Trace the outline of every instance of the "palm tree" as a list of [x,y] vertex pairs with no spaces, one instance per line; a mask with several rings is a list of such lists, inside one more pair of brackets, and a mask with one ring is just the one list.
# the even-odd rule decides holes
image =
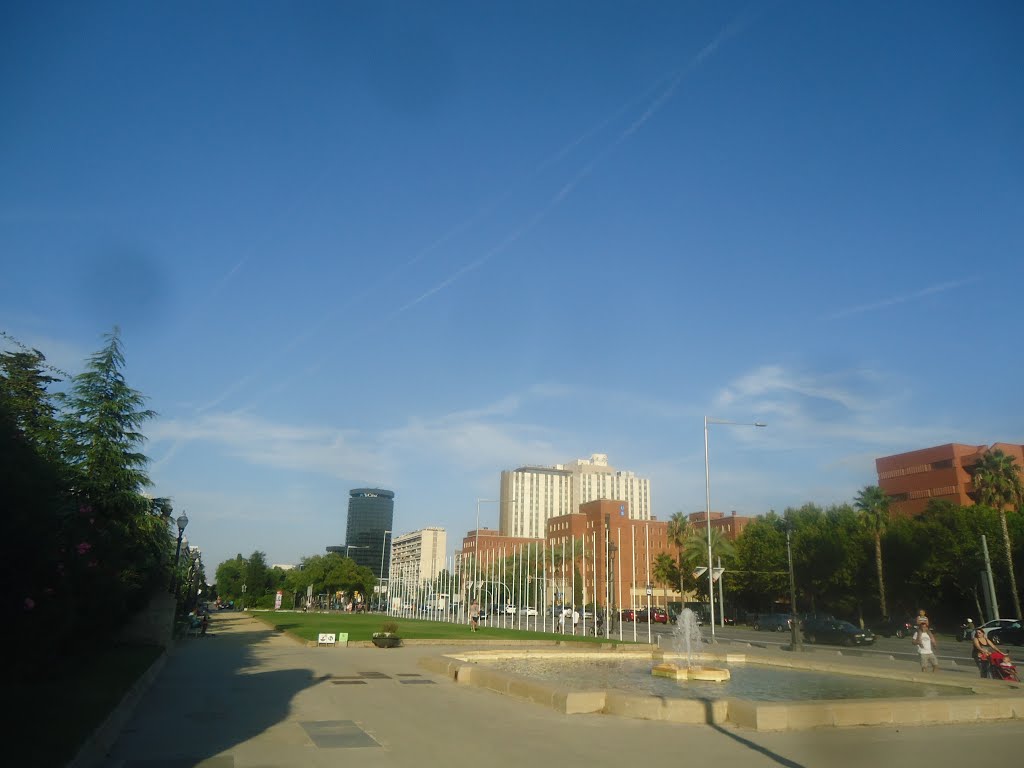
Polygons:
[[1017,616],[1021,616],[1021,606],[1017,588],[1011,551],[1011,544],[1006,515],[1006,507],[1019,510],[1024,502],[1024,487],[1021,480],[1021,467],[1015,463],[1014,457],[1006,454],[998,449],[984,452],[980,459],[970,469],[973,479],[974,495],[977,502],[996,509],[999,513],[1012,596]]
[[692,525],[685,514],[681,511],[672,514],[668,522],[667,531],[668,542],[676,547],[679,552],[678,565],[678,573],[680,592],[682,596],[686,594],[685,584],[686,574],[692,570],[692,564],[685,562],[683,554],[685,543],[692,533]]
[[663,586],[664,598],[666,611],[668,607],[667,592],[667,587],[675,583],[678,576],[678,566],[670,554],[664,552],[657,555],[653,568],[653,577],[655,581]]
[[[681,560],[691,569],[697,566],[705,567],[708,557],[708,535],[706,531],[691,527],[689,535],[683,545]],[[735,548],[732,542],[723,536],[719,529],[711,529],[711,550],[712,558],[730,557],[735,554]],[[710,579],[710,575],[706,572],[699,580]]]
[[879,586],[879,595],[881,616],[888,616],[883,570],[881,538],[886,529],[889,518],[889,497],[879,486],[867,486],[858,493],[854,504],[861,514],[860,519],[862,524],[872,536],[874,541],[876,566]]

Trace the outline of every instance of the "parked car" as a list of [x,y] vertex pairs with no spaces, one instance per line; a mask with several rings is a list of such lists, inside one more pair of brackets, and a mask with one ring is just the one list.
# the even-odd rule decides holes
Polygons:
[[1024,625],[1018,620],[1009,620],[1006,624],[992,629],[986,633],[989,639],[996,644],[1012,644],[1018,646],[1024,645]]
[[888,638],[893,636],[900,638],[912,636],[915,630],[915,623],[912,617],[907,616],[898,618],[890,617],[885,617],[871,624],[871,629],[874,634],[883,636]]
[[790,630],[792,620],[790,614],[773,613],[758,616],[753,623],[753,630],[758,631],[764,630],[780,632]]
[[520,615],[529,617],[538,615],[537,609],[533,607],[524,607],[519,610]]
[[987,636],[991,637],[991,633],[996,630],[1000,630],[1007,627],[1011,627],[1015,624],[1020,624],[1020,619],[999,618],[991,620],[975,628],[985,630]]
[[632,608],[623,608],[620,615],[622,621],[628,621],[632,622],[636,620],[636,615],[637,611]]
[[653,607],[648,610],[647,608],[642,609],[636,613],[636,621],[643,623],[657,623],[668,624],[668,614],[666,610],[662,608]]
[[805,641],[810,644],[821,642],[845,645],[865,645],[874,643],[874,635],[870,629],[861,629],[848,621],[821,619],[805,621],[803,628],[803,633]]

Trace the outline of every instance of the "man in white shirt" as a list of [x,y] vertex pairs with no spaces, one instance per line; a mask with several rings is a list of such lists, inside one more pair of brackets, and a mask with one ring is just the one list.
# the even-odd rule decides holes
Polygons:
[[937,659],[934,653],[937,644],[927,622],[920,623],[913,639],[914,644],[918,646],[919,653],[922,671],[929,671],[934,673],[938,667]]

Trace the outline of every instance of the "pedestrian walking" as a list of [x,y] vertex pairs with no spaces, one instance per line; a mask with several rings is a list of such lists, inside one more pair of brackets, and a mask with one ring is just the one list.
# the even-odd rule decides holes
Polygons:
[[480,609],[478,601],[474,599],[470,607],[470,623],[472,632],[477,632],[480,613]]
[[573,606],[572,615],[572,622],[573,634],[575,635],[577,631],[577,627],[579,623],[580,617],[579,611]]
[[913,641],[918,647],[922,671],[929,671],[934,673],[938,667],[938,663],[934,651],[937,646],[935,638],[930,629],[927,621],[919,624],[914,636]]
[[972,656],[979,670],[980,678],[990,678],[990,655],[995,649],[994,645],[989,641],[985,631],[979,628],[974,631]]

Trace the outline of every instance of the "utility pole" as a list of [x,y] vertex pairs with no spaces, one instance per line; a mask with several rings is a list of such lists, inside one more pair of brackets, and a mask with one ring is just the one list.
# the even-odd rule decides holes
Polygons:
[[992,614],[989,618],[993,620],[999,617],[999,609],[994,585],[993,574],[987,544],[986,536],[983,534],[981,537],[983,552],[985,561]]
[[786,522],[786,541],[788,558],[791,605],[791,651],[803,651],[802,640],[796,608],[795,578],[793,564],[791,544],[791,531],[792,525],[788,519]]

